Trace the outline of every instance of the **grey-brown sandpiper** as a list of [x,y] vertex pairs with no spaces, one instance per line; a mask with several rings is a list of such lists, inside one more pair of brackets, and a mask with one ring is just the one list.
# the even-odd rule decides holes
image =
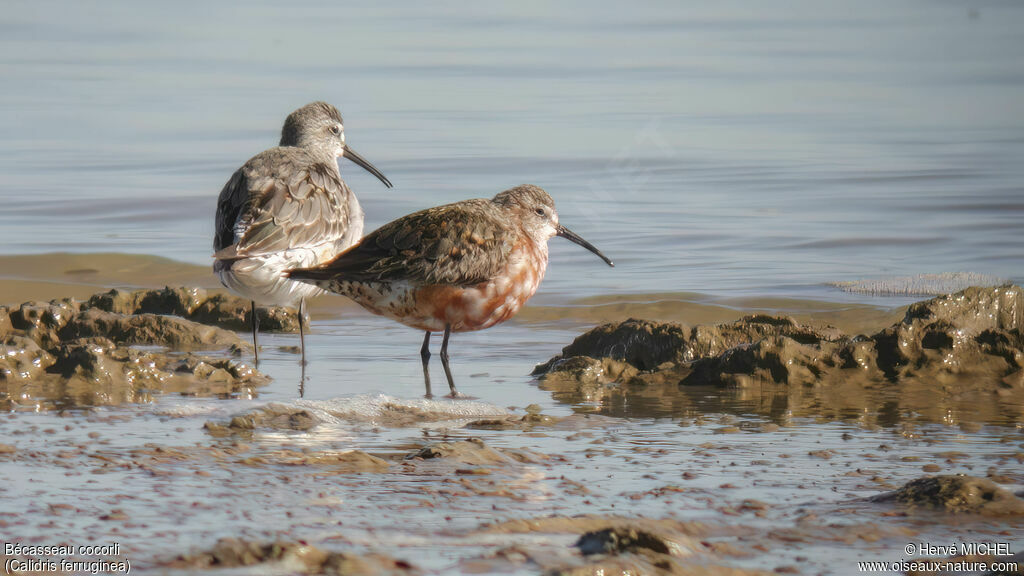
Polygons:
[[316,266],[331,259],[358,241],[362,234],[364,214],[355,195],[341,178],[337,158],[347,158],[374,175],[390,189],[391,183],[378,169],[346,145],[342,117],[335,107],[324,102],[313,102],[291,113],[285,121],[279,145],[255,155],[233,174],[220,193],[215,221],[214,270],[229,291],[251,300],[251,321],[256,364],[259,360],[257,304],[293,306],[297,304],[303,367],[306,363],[304,341],[305,300],[322,292],[318,287],[284,278],[281,271],[292,268]]

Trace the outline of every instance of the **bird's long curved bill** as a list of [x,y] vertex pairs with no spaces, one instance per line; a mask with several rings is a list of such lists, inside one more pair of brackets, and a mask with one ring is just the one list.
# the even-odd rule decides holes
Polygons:
[[556,228],[556,235],[563,237],[587,249],[605,261],[609,266],[614,267],[614,263],[598,249],[594,246],[567,228],[559,224]]
[[374,166],[360,155],[347,146],[343,147],[343,156],[372,174],[380,180],[386,187],[391,188],[392,186],[391,182]]

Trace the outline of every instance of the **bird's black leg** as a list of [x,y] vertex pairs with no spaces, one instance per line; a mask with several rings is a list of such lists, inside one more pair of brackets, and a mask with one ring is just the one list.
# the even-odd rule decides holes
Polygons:
[[431,331],[426,331],[423,343],[420,351],[425,385],[425,395],[428,399],[432,397],[430,379],[428,365],[430,356],[429,343],[431,335]]
[[254,355],[256,368],[258,368],[259,362],[259,347],[257,333],[258,335],[259,321],[255,301],[251,301],[251,321],[253,337]]
[[453,398],[458,396],[455,387],[449,365],[449,356],[447,350],[450,335],[451,331],[450,326],[446,326],[446,327],[440,352],[441,361],[450,387],[451,395]]
[[298,310],[298,319],[300,340],[301,360],[302,365],[305,366],[306,362],[305,346],[304,342],[305,320],[305,312],[304,299],[300,299]]
[[298,310],[298,316],[300,340],[301,358],[301,364],[299,390],[300,399],[304,397],[304,387],[306,376],[306,369],[307,363],[306,359],[304,339],[305,311],[304,299],[300,299]]

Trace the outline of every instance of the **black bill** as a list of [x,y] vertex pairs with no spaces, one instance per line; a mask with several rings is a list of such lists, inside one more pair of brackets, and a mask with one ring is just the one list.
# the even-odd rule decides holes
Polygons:
[[601,258],[603,260],[610,266],[614,268],[614,263],[597,248],[564,226],[559,224],[556,225],[557,235],[565,238],[585,248]]
[[372,174],[380,180],[386,187],[391,188],[392,186],[391,182],[374,166],[360,155],[347,146],[343,146],[344,156],[345,157]]

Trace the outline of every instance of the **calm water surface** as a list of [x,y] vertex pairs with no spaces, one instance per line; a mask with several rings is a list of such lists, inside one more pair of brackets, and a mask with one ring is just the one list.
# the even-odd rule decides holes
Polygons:
[[215,196],[232,171],[253,154],[276,143],[286,112],[313,99],[327,99],[342,108],[351,145],[382,168],[397,186],[390,191],[346,161],[341,168],[366,207],[368,229],[422,207],[494,193],[521,182],[538,183],[554,194],[564,221],[617,260],[615,271],[568,243],[554,240],[552,268],[539,298],[661,291],[828,296],[822,282],[964,269],[1021,281],[1024,276],[1024,162],[1024,5],[1014,2],[789,2],[766,11],[756,2],[646,4],[626,11],[617,3],[518,3],[513,6],[371,6],[319,1],[284,11],[274,2],[250,3],[243,9],[193,1],[161,6],[116,2],[93,5],[33,1],[8,3],[0,28],[0,121],[5,127],[0,140],[0,245],[5,253],[59,251],[131,251],[209,264]]

